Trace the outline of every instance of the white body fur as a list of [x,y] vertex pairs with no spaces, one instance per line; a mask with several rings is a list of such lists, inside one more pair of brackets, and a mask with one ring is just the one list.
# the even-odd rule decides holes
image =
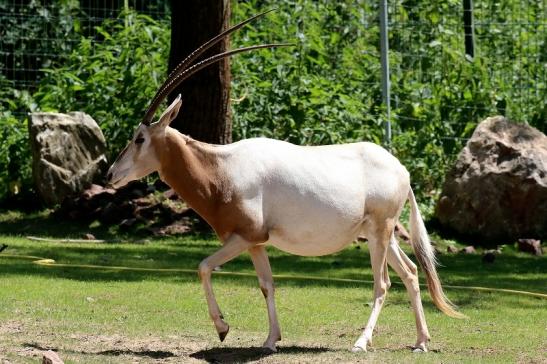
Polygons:
[[363,229],[367,214],[367,204],[383,204],[384,209],[391,207],[392,211],[397,212],[408,195],[409,175],[405,168],[389,153],[373,143],[361,143],[312,147],[303,147],[280,141],[262,138],[256,138],[218,147],[223,156],[221,168],[233,185],[236,194],[245,196],[245,205],[257,219],[256,224],[266,226],[269,236],[268,243],[286,252],[306,256],[326,255],[339,251],[356,239],[360,233],[367,235]]

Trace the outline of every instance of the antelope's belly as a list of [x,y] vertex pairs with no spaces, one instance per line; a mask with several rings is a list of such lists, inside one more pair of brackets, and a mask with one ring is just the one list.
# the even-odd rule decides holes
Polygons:
[[326,226],[315,226],[308,229],[302,228],[280,227],[272,229],[269,233],[269,238],[268,243],[277,248],[288,253],[303,256],[318,256],[332,254],[341,250],[353,241],[354,241],[358,234],[360,225],[352,226],[338,226],[329,224]]

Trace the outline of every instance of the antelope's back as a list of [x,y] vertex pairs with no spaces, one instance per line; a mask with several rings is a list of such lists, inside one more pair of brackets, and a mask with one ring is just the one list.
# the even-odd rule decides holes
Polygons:
[[[251,212],[255,212],[270,230],[270,235],[275,237],[277,241],[271,243],[288,252],[303,255],[318,255],[332,253],[334,248],[340,249],[356,237],[364,219],[368,199],[376,200],[378,193],[384,197],[401,185],[400,179],[407,172],[394,157],[382,148],[372,143],[359,143],[310,147],[297,146],[286,142],[263,138],[245,140],[228,146],[228,152],[224,167],[233,185],[234,192],[245,200],[245,206]],[[313,254],[307,254],[311,249],[304,248],[310,244],[314,245]]]

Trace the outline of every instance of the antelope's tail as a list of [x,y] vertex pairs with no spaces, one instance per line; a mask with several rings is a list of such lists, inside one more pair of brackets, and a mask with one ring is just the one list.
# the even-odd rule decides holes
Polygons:
[[410,204],[410,232],[411,244],[418,262],[425,274],[429,293],[434,303],[442,312],[451,317],[458,318],[466,318],[466,316],[457,311],[455,306],[445,295],[440,282],[436,269],[436,261],[434,249],[431,244],[412,189],[410,189],[408,197]]

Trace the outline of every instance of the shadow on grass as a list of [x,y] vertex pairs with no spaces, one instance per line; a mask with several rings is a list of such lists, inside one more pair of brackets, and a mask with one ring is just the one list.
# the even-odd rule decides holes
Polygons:
[[15,218],[3,220],[0,225],[0,234],[19,235],[25,236],[27,235],[46,236],[54,238],[81,238],[83,233],[90,233],[101,239],[112,240],[120,238],[109,232],[108,228],[101,225],[90,227],[90,223],[74,220],[76,221],[61,219],[46,211],[21,215],[17,214]]
[[126,349],[122,350],[107,350],[94,353],[94,355],[116,356],[127,355],[139,357],[146,357],[154,359],[164,359],[171,358],[176,356],[175,354],[169,351],[157,350],[131,350]]
[[[47,210],[25,214],[17,211],[4,211],[0,210],[0,234],[20,236],[34,236],[56,238],[60,239],[73,238],[82,238],[83,235],[89,233],[93,235],[98,239],[116,242],[139,239],[154,238],[150,231],[146,227],[125,229],[117,224],[102,224],[97,220],[72,220],[65,217],[59,217],[53,212]],[[207,226],[197,233],[204,238],[214,238],[214,232]]]
[[[259,347],[250,347],[246,348],[236,347],[227,347],[223,348],[217,348],[202,350],[190,355],[193,358],[207,361],[209,363],[242,363],[259,360],[264,357],[274,354],[271,350]],[[278,347],[278,353],[283,354],[292,354],[296,355],[301,354],[316,354],[331,351],[329,348],[314,347],[294,346],[288,346],[286,347]]]

